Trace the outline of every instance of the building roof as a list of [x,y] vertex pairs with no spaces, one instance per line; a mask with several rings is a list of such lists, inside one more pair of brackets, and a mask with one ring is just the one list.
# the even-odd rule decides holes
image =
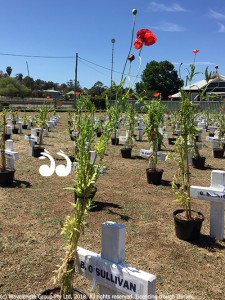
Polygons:
[[[211,75],[211,78],[208,83],[207,82],[206,80],[202,80],[187,86],[182,88],[183,90],[192,91],[197,91],[204,88],[207,84],[218,81],[225,81],[225,77],[224,75],[220,75],[216,73],[213,73],[212,77]],[[181,96],[179,91],[178,93],[171,95],[171,98],[180,98]]]

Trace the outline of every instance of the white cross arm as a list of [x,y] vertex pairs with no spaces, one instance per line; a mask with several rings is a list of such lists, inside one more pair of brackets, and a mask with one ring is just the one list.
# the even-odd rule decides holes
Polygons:
[[131,295],[135,297],[142,296],[141,299],[149,299],[149,295],[155,295],[156,281],[156,276],[139,270],[135,268],[128,266],[124,264],[116,264],[110,261],[104,259],[100,257],[100,255],[88,250],[78,247],[77,254],[77,271],[83,275],[90,278],[95,282],[111,289],[127,295]]
[[212,189],[208,187],[192,186],[190,188],[190,195],[192,198],[196,198],[201,200],[207,200],[213,202],[220,202],[225,203],[225,191],[218,190]]
[[25,140],[31,141],[38,142],[39,138],[36,136],[31,136],[25,135]]
[[13,151],[9,150],[10,151],[6,150],[5,151],[5,156],[6,158],[10,158],[14,160],[18,160],[19,159],[19,155],[18,152]]

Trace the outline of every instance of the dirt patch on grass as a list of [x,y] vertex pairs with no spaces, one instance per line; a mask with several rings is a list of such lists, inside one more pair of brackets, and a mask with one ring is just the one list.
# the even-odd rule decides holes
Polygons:
[[[89,214],[88,221],[89,226],[80,240],[80,246],[96,252],[100,253],[101,223],[108,221],[126,224],[126,263],[157,276],[157,295],[188,295],[195,299],[223,299],[225,292],[225,242],[209,238],[209,203],[198,200],[193,200],[193,208],[203,213],[205,218],[200,239],[196,242],[190,243],[179,240],[175,237],[172,211],[181,207],[174,202],[174,196],[171,190],[171,182],[176,166],[174,161],[159,162],[159,168],[164,169],[162,184],[157,186],[147,183],[146,170],[148,164],[146,160],[139,157],[139,149],[149,149],[148,142],[145,140],[137,143],[132,153],[132,159],[123,159],[120,154],[121,145],[113,146],[109,144],[106,157],[107,172],[97,183],[98,190],[95,199],[96,205]],[[15,162],[16,171],[14,184],[7,188],[0,188],[0,232],[1,236],[0,247],[0,295],[7,294],[37,294],[44,289],[54,286],[50,281],[57,266],[64,254],[63,241],[60,235],[60,223],[66,215],[71,213],[72,207],[70,203],[74,201],[73,191],[64,190],[64,187],[73,185],[73,174],[63,178],[56,175],[46,178],[39,175],[39,168],[43,161],[28,156],[28,143],[24,139],[24,135],[13,135],[14,149],[19,152],[19,160]],[[68,154],[73,150],[73,144],[67,133],[67,114],[61,114],[60,124],[44,139],[45,147],[56,160],[56,164],[64,163],[56,153],[61,149]],[[204,149],[200,151],[206,158],[206,169],[198,170],[191,167],[191,180],[193,185],[210,186],[211,169],[218,169],[225,170],[225,160],[212,158],[212,143],[202,142]],[[74,286],[90,294],[90,289],[91,282],[77,275],[74,279]],[[165,141],[165,147],[164,152],[172,151],[174,146]],[[172,129],[168,128],[169,134]]]

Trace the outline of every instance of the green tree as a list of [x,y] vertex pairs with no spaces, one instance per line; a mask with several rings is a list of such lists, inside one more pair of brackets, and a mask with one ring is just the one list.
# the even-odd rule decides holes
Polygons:
[[9,78],[12,72],[12,68],[9,66],[6,67],[6,73],[8,74]]
[[10,97],[24,97],[30,93],[30,89],[29,89],[25,86],[19,83],[15,78],[7,77],[5,78],[0,78],[0,95]]
[[89,90],[89,93],[93,96],[99,96],[107,89],[106,85],[105,87],[101,81],[97,81]]
[[183,81],[179,78],[178,73],[174,68],[173,64],[166,60],[159,62],[153,60],[147,64],[141,76],[141,82],[136,84],[136,89],[137,93],[141,93],[146,92],[146,95],[149,96],[156,92],[161,93],[161,98],[167,100],[169,95],[176,93],[183,85]]

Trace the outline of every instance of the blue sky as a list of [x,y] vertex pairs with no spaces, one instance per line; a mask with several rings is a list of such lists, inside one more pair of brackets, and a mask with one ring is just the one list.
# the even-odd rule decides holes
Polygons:
[[[75,56],[78,52],[78,79],[81,86],[89,88],[99,81],[110,87],[112,48],[111,38],[115,38],[114,51],[114,65],[113,79],[118,85],[123,67],[129,50],[133,20],[132,9],[136,8],[138,12],[136,21],[135,34],[139,29],[146,28],[151,29],[158,39],[157,43],[149,47],[143,47],[141,55],[141,74],[147,63],[153,60],[159,61],[167,60],[173,63],[177,70],[183,61],[182,78],[187,74],[185,70],[193,60],[192,49],[199,49],[196,59],[196,69],[201,73],[208,65],[210,71],[214,71],[214,66],[218,64],[220,73],[225,75],[225,0],[219,0],[187,0],[175,1],[165,0],[159,1],[137,0],[54,0],[40,0],[36,1],[26,0],[0,0],[1,7],[0,12],[1,27],[0,34],[0,70],[4,71],[8,65],[12,67],[12,77],[21,72],[26,77],[28,64],[30,76],[34,78],[61,83],[67,83],[70,79],[74,80]],[[135,77],[139,63],[138,51],[133,48],[132,52],[136,58],[132,65],[131,74]],[[197,75],[196,80],[202,79],[204,75]],[[3,54],[13,54],[22,56],[1,55]],[[48,56],[46,57],[30,57],[28,56]]]

